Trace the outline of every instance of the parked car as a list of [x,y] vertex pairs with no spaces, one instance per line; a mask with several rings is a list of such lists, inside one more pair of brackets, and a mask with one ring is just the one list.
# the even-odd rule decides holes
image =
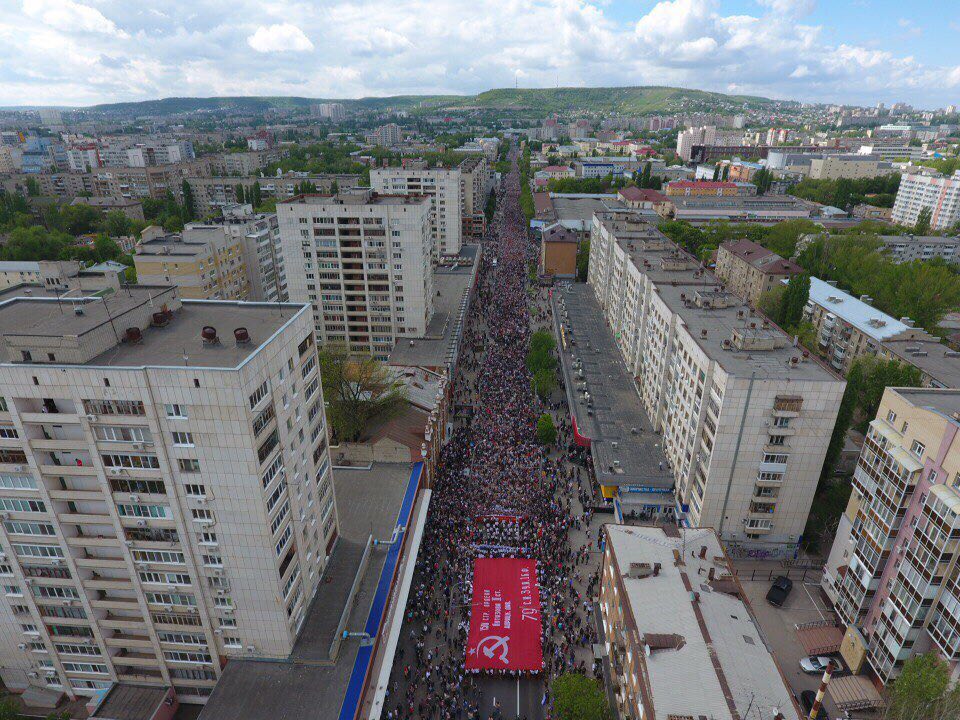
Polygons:
[[766,600],[771,604],[777,607],[782,607],[782,606],[792,590],[793,584],[792,580],[785,576],[778,576],[773,582],[766,596]]
[[[800,697],[800,704],[805,714],[805,718],[808,716],[810,711],[813,706],[816,696],[816,692],[809,690],[801,692]],[[822,705],[815,720],[829,720],[828,716]]]
[[[800,659],[800,666],[803,672],[811,674],[819,674],[823,673],[827,666],[833,659],[825,656],[810,656]],[[835,667],[839,667],[839,663],[834,662]]]

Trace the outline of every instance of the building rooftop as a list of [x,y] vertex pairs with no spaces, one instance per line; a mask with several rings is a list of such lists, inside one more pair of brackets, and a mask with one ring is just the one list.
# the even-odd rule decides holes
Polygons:
[[587,231],[591,228],[593,215],[599,212],[605,212],[613,210],[631,210],[614,194],[571,194],[551,193],[550,197],[553,205],[555,220],[568,228],[579,231]]
[[451,365],[461,336],[469,301],[469,289],[473,286],[478,266],[479,246],[472,244],[462,245],[458,255],[453,258],[444,255],[443,261],[435,268],[433,277],[434,303],[434,313],[429,323],[424,338],[399,337],[387,364],[398,366],[437,368]]
[[[564,285],[553,293],[554,316],[562,327],[558,349],[568,401],[579,433],[591,440],[591,452],[598,480],[605,485],[631,485],[670,491],[674,485],[674,478],[660,446],[660,440],[643,408],[633,380],[624,363],[591,288],[581,282]],[[590,394],[591,406],[587,404],[584,390]]]
[[790,275],[803,272],[803,268],[791,261],[787,260],[770,250],[752,241],[746,239],[724,243],[720,246],[765,274],[774,275]]
[[[159,366],[237,367],[260,348],[267,340],[307,306],[293,303],[280,304],[209,301],[179,301],[175,287],[134,285],[117,291],[82,297],[75,293],[63,294],[58,298],[47,290],[41,295],[29,287],[13,288],[0,296],[0,361],[22,363],[27,351],[33,363],[124,367]],[[209,325],[218,332],[218,342],[205,342],[200,332]],[[236,343],[233,330],[246,327],[250,342]],[[156,324],[155,317],[165,308],[169,311],[164,324]],[[134,327],[140,335],[128,333]]]
[[171,691],[168,687],[120,683],[113,685],[99,703],[91,716],[91,720],[148,720],[153,719]]
[[640,188],[632,186],[619,189],[618,193],[619,197],[626,202],[650,202],[657,203],[670,202],[669,198],[657,190]]
[[903,340],[888,340],[882,345],[892,354],[903,361],[917,367],[939,386],[947,388],[960,388],[960,353],[941,343],[938,338],[931,337],[926,338]]
[[942,415],[949,417],[956,421],[960,422],[960,389],[908,388],[890,388],[914,406],[927,408]]
[[381,194],[365,188],[359,188],[355,191],[341,192],[335,195],[318,193],[310,194],[303,194],[278,202],[278,206],[298,204],[315,205],[397,205],[395,206],[430,204],[431,200],[428,196],[417,194]]
[[559,223],[547,227],[542,230],[541,236],[542,242],[579,243],[577,235],[572,231]]
[[682,250],[654,227],[624,213],[612,213],[600,216],[600,220],[614,235],[635,266],[653,282],[660,298],[680,319],[692,338],[707,356],[713,359],[727,372],[739,377],[755,374],[758,379],[782,379],[786,381],[824,380],[836,375],[812,355],[792,345],[792,339],[767,319],[755,313],[744,300],[732,293],[724,291],[718,279],[705,269],[697,259]]
[[819,305],[829,312],[853,326],[866,335],[878,341],[886,341],[913,329],[912,326],[894,318],[863,301],[816,277],[811,277],[810,282],[809,301]]
[[[708,717],[714,720],[768,720],[780,712],[790,720],[797,720],[800,714],[781,671],[767,645],[713,529],[680,529],[676,538],[657,527],[606,525],[608,543],[625,591],[623,609],[648,650],[640,660],[644,667],[654,717]],[[633,563],[660,564],[659,573],[638,577],[630,570]],[[715,580],[707,580],[712,571]]]

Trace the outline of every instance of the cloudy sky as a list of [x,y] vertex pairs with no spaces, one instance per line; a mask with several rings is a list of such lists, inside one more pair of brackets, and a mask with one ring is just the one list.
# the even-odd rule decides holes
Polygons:
[[0,105],[81,105],[172,96],[249,95],[296,95],[337,98],[414,93],[472,93],[491,88],[602,85],[674,85],[791,99],[868,104],[904,100],[926,108],[960,102],[960,15],[946,12],[957,0],[489,0],[131,0],[0,0]]

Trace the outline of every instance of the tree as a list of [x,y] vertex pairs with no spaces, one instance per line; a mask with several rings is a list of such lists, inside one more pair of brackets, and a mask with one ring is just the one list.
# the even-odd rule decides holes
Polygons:
[[354,356],[344,345],[332,344],[324,347],[319,353],[319,362],[328,416],[334,435],[341,441],[356,442],[374,421],[384,421],[400,412],[406,404],[404,385],[393,376],[386,366],[369,356]]
[[544,369],[552,371],[556,368],[557,360],[553,353],[556,346],[556,342],[551,332],[546,330],[538,330],[531,335],[526,361],[527,369],[534,374],[539,369]]
[[757,309],[770,318],[774,320],[780,316],[780,308],[787,289],[785,285],[775,285],[774,287],[760,295],[756,302]]
[[608,720],[611,716],[608,702],[598,682],[581,673],[566,673],[553,680],[551,687],[554,716],[557,720]]
[[914,228],[914,234],[922,236],[926,235],[929,232],[932,215],[930,208],[924,207],[919,211]]
[[194,197],[192,187],[188,181],[184,179],[181,184],[181,188],[183,200],[183,207],[182,216],[185,223],[194,220]]
[[330,185],[330,192],[332,195],[336,195],[339,191],[339,185],[337,181],[333,180]]
[[950,679],[951,673],[949,665],[933,652],[914,656],[906,661],[900,674],[889,686],[889,702],[884,714],[885,720],[955,720],[960,714],[960,689],[950,687]]
[[590,249],[590,240],[582,240],[577,251],[576,261],[577,275],[577,280],[581,282],[586,282],[588,277]]
[[802,273],[791,277],[781,302],[777,319],[778,324],[784,328],[792,328],[798,325],[802,318],[804,307],[809,298],[810,276]]
[[26,180],[26,185],[28,196],[33,197],[37,197],[40,193],[40,189],[38,181],[32,177],[28,177]]
[[122,211],[116,210],[110,210],[104,217],[102,225],[103,231],[111,237],[122,237],[131,234],[132,228],[132,221]]
[[250,196],[251,197],[250,202],[254,207],[258,207],[262,202],[262,194],[260,185],[258,181],[255,181],[252,186]]
[[557,436],[557,430],[552,417],[549,413],[543,413],[537,421],[536,430],[537,437],[540,443],[544,445],[552,445],[556,442]]
[[21,718],[18,705],[11,697],[7,697],[0,700],[0,720],[18,720]]
[[763,195],[771,188],[773,177],[771,171],[765,168],[762,168],[755,173],[752,179],[753,184],[757,186],[757,195]]
[[235,201],[241,204],[245,202],[245,189],[243,183],[237,183],[235,187]]
[[557,385],[555,373],[554,369],[540,368],[534,371],[532,381],[532,387],[537,396],[544,400],[548,399]]

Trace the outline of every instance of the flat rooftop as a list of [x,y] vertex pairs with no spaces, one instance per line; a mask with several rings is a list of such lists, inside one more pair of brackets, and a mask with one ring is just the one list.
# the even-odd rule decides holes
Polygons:
[[169,688],[160,686],[139,685],[124,683],[120,683],[113,686],[91,716],[92,720],[148,720],[154,716],[166,698]]
[[[802,348],[792,346],[792,339],[767,319],[755,313],[743,299],[722,289],[720,281],[695,258],[682,250],[654,227],[636,218],[619,213],[601,216],[600,221],[612,232],[618,244],[638,270],[652,282],[659,297],[680,319],[695,343],[727,372],[740,377],[754,373],[760,379],[809,380],[824,380],[838,377],[811,354],[804,358]],[[735,334],[746,339],[741,345],[734,341]]]
[[588,230],[591,226],[594,213],[615,210],[629,210],[625,204],[616,194],[601,195],[550,193],[556,220],[567,227]]
[[398,206],[407,205],[416,205],[433,202],[427,195],[415,194],[382,194],[361,188],[356,191],[342,192],[335,195],[316,193],[298,195],[288,199],[280,201],[277,205],[291,205],[295,204],[318,205],[394,205]]
[[[799,715],[790,690],[757,625],[713,529],[679,529],[677,537],[669,536],[659,527],[606,525],[608,542],[617,565],[624,590],[624,613],[631,616],[641,639],[651,650],[641,660],[651,691],[655,717],[708,717],[717,720],[768,720],[780,712],[790,720],[797,720]],[[631,563],[661,563],[658,576],[630,577]],[[657,641],[679,635],[683,642],[678,648]],[[711,568],[717,578],[711,582],[707,580]],[[675,552],[681,559],[681,565],[675,563]]]
[[[580,434],[591,439],[592,456],[599,483],[607,485],[629,485],[655,488],[662,491],[672,491],[675,480],[660,446],[660,440],[644,410],[633,380],[628,372],[591,288],[582,282],[559,286],[553,294],[554,316],[564,328],[558,348],[568,401]],[[588,407],[581,384],[591,396],[592,407]],[[572,365],[578,361],[581,365],[582,376]]]
[[883,347],[903,361],[917,367],[939,385],[948,388],[960,388],[960,354],[932,337],[912,340],[889,340],[884,343]]
[[[336,661],[330,661],[328,652],[369,534],[379,538],[390,537],[411,475],[409,464],[375,463],[370,470],[334,469],[335,495],[350,502],[338,502],[340,537],[334,549],[322,581],[313,600],[293,652],[287,661],[230,660],[200,716],[200,720],[302,720],[309,717],[336,718],[341,708],[360,645],[354,639],[343,643]],[[371,607],[386,555],[385,549],[372,552],[347,624],[349,628],[363,627]]]
[[895,388],[895,391],[905,399],[916,406],[923,407],[939,412],[944,415],[956,419],[960,418],[960,389],[907,388]]
[[433,282],[434,298],[434,313],[422,338],[399,337],[388,360],[388,364],[398,366],[435,368],[447,365],[455,353],[462,332],[465,315],[469,307],[469,291],[475,280],[479,250],[479,245],[469,244],[462,247],[455,260],[446,256],[434,270]]
[[[173,286],[132,285],[115,292],[83,296],[76,292],[59,295],[35,286],[19,286],[0,294],[0,335],[6,362],[21,362],[21,349],[39,348],[44,354],[34,353],[34,362],[46,362],[46,351],[53,351],[57,359],[49,362],[56,364],[123,367],[161,366],[236,367],[257,351],[259,347],[306,306],[294,303],[248,303],[228,301],[180,301]],[[169,323],[162,327],[152,325],[149,319],[165,305],[172,311]],[[203,342],[200,333],[206,325],[218,330],[219,342],[210,344]],[[233,330],[245,326],[252,341],[246,344],[236,344]],[[125,331],[131,327],[141,328],[141,339],[136,342],[125,342]],[[70,357],[82,357],[83,361],[70,361]]]

